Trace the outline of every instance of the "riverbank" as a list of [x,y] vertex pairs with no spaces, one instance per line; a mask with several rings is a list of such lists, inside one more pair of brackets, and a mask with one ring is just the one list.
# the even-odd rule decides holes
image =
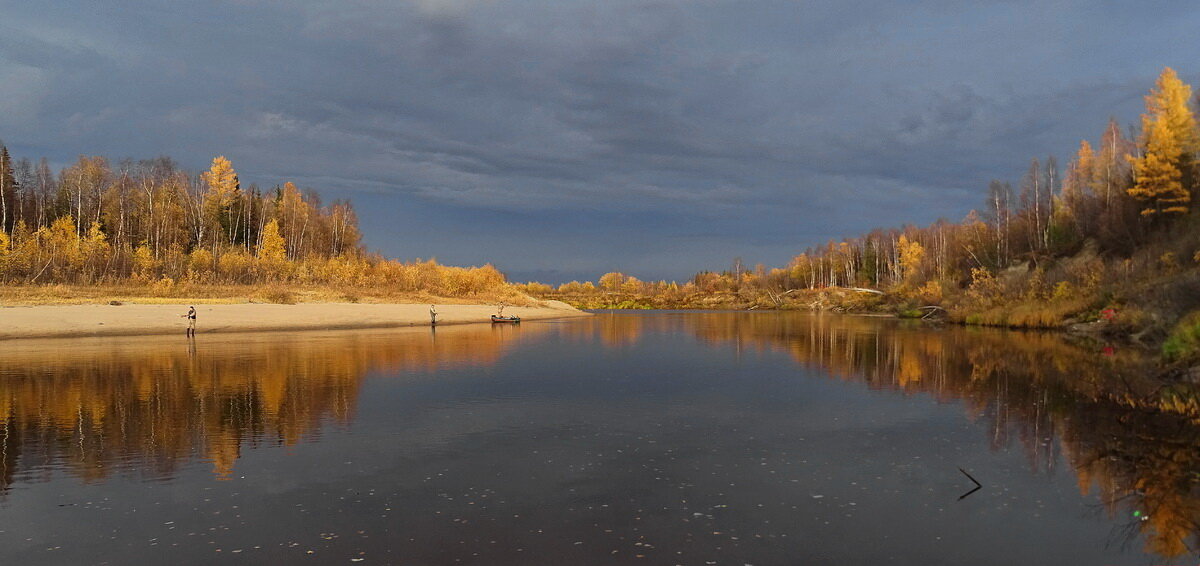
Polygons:
[[313,303],[427,304],[496,304],[503,302],[512,305],[535,306],[538,302],[508,285],[484,291],[461,287],[445,290],[413,290],[401,285],[334,285],[279,282],[263,285],[251,284],[177,283],[162,280],[150,283],[126,281],[93,284],[0,285],[0,306],[18,306],[108,304],[113,301],[134,304],[215,304],[273,303],[280,304]]
[[[197,334],[266,331],[317,330],[426,326],[430,325],[429,304],[364,304],[344,303],[252,304],[197,304]],[[0,339],[175,334],[183,334],[187,326],[186,313],[190,304],[65,305],[12,306],[0,308]],[[438,326],[490,322],[490,315],[496,312],[495,305],[437,304]],[[559,301],[541,301],[539,306],[509,306],[503,314],[519,316],[525,321],[591,316]]]

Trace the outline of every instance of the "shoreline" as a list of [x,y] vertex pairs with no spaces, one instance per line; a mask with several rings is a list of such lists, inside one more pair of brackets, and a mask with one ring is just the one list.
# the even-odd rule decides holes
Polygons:
[[[197,304],[197,334],[275,331],[336,330],[430,326],[429,304],[304,303],[290,305],[282,304],[242,303],[238,304]],[[185,334],[188,320],[183,317],[191,304],[126,304],[119,305],[49,305],[0,307],[0,340],[16,340],[28,338],[61,338],[107,336],[137,336]],[[437,304],[437,326],[490,323],[490,316],[497,310],[494,305]],[[542,301],[545,306],[531,307],[507,306],[503,314],[517,316],[526,321],[593,316],[559,301]]]

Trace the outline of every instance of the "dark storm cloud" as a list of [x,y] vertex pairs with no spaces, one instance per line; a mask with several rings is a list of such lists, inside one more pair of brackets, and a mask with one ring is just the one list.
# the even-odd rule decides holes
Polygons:
[[1173,65],[1188,79],[1195,79],[1197,10],[1183,3],[1027,2],[824,2],[643,1],[577,2],[453,0],[288,2],[246,0],[181,4],[64,2],[7,6],[0,24],[0,136],[19,154],[65,162],[80,153],[144,156],[166,153],[197,170],[216,154],[229,155],[244,179],[266,185],[291,180],[358,203],[369,245],[402,257],[431,256],[466,263],[490,260],[515,273],[539,271],[591,277],[619,267],[646,277],[683,277],[698,268],[722,268],[733,255],[777,264],[804,247],[881,225],[960,218],[977,205],[988,179],[1019,176],[1030,158],[1056,153],[1064,163],[1081,137],[1096,137],[1111,114],[1125,123],[1135,120],[1143,95],[1162,66]]

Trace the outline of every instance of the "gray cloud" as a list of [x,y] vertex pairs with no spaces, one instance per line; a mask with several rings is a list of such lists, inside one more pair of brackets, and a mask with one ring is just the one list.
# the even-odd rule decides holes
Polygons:
[[[883,225],[959,218],[978,203],[988,179],[1017,177],[1031,157],[1057,153],[1064,163],[1080,137],[1096,137],[1110,114],[1131,123],[1157,71],[1170,64],[1192,79],[1199,49],[1191,38],[1200,13],[1179,3],[1127,7],[1089,2],[862,2],[613,1],[604,3],[464,0],[289,2],[241,0],[162,7],[152,2],[7,6],[0,27],[0,135],[16,153],[64,162],[81,153],[144,156],[169,154],[197,170],[216,154],[228,155],[245,179],[267,185],[290,179],[358,203],[369,244],[391,254],[466,262],[492,260],[517,273],[568,266],[574,274],[625,266],[649,278],[686,276],[696,269],[723,267],[733,254],[777,264],[806,246]],[[527,222],[523,231],[503,227],[512,216]]]

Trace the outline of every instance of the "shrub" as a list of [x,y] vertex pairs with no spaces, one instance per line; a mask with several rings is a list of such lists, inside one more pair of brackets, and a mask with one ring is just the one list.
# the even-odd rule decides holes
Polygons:
[[[551,293],[555,290],[549,285],[537,282],[529,282],[522,287],[524,292],[533,296],[544,296]],[[577,285],[578,285],[578,282],[573,282]]]
[[986,304],[999,299],[1001,296],[1001,287],[1000,283],[992,272],[985,268],[972,268],[971,273],[971,282],[968,288],[968,297],[982,304]]
[[221,254],[218,260],[218,270],[222,277],[229,281],[238,282],[245,280],[250,274],[253,258],[241,248],[232,248]]
[[193,281],[200,282],[208,280],[214,266],[214,259],[212,253],[205,249],[201,248],[196,248],[189,256],[188,278]]
[[1059,281],[1054,287],[1052,295],[1052,299],[1056,301],[1072,298],[1076,292],[1074,287],[1068,281]]
[[148,282],[153,276],[155,271],[158,267],[158,263],[153,256],[151,251],[147,245],[143,244],[135,249],[132,259],[135,277]]
[[296,304],[296,299],[294,293],[287,289],[279,286],[272,286],[264,289],[262,297],[269,302],[279,304]]
[[943,296],[943,289],[941,283],[936,280],[931,280],[917,290],[916,295],[925,305],[937,304],[941,303]]
[[1162,351],[1165,358],[1172,362],[1200,360],[1200,311],[1196,311],[1186,317],[1178,323],[1162,346]]
[[1179,270],[1180,265],[1176,255],[1172,252],[1165,252],[1159,258],[1159,263],[1165,271],[1173,273]]
[[151,287],[153,294],[161,296],[167,295],[175,288],[175,281],[169,277],[163,276],[163,277],[154,282]]
[[1097,258],[1090,258],[1085,261],[1073,262],[1069,264],[1066,270],[1068,275],[1080,286],[1084,289],[1089,291],[1093,291],[1099,288],[1104,280],[1106,268],[1104,262]]
[[1046,289],[1045,273],[1043,269],[1039,267],[1033,271],[1028,280],[1025,296],[1026,300],[1038,301],[1045,300],[1047,296]]

